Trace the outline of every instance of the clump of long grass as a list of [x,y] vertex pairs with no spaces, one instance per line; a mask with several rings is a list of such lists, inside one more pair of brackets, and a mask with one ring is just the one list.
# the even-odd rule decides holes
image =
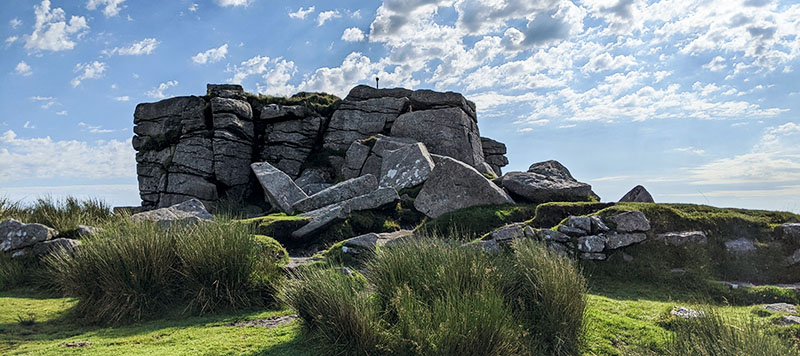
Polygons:
[[44,264],[52,281],[65,295],[78,298],[76,311],[90,323],[109,324],[140,320],[171,306],[179,306],[202,312],[209,312],[228,307],[235,308],[270,304],[283,278],[274,262],[262,254],[262,248],[249,235],[251,231],[244,225],[225,222],[200,224],[196,226],[175,226],[165,231],[154,223],[123,220],[98,235],[86,238],[83,245],[72,254],[54,254],[44,259]]
[[18,259],[12,259],[8,254],[0,252],[0,290],[6,290],[18,286],[26,280],[26,272],[28,272],[24,262]]
[[706,310],[702,318],[684,320],[674,325],[674,334],[667,347],[671,356],[738,356],[742,355],[755,356],[770,356],[774,355],[791,356],[800,355],[800,349],[788,343],[775,335],[767,333],[764,327],[751,320],[747,322],[733,322],[721,316],[712,310]]
[[24,204],[20,202],[15,202],[5,197],[0,198],[0,221],[13,218],[25,223],[37,223],[46,225],[62,232],[67,232],[75,229],[79,225],[103,226],[113,219],[111,207],[105,202],[99,199],[90,199],[82,200],[71,196],[61,199],[46,196],[37,199],[30,204]]
[[334,270],[312,270],[301,275],[287,291],[287,302],[296,309],[311,335],[336,344],[343,354],[372,355],[384,354],[399,355],[571,355],[577,353],[581,340],[585,307],[586,281],[571,261],[551,254],[542,246],[533,242],[516,244],[512,252],[491,257],[477,249],[455,243],[425,239],[382,248],[365,264],[366,286],[340,275]]

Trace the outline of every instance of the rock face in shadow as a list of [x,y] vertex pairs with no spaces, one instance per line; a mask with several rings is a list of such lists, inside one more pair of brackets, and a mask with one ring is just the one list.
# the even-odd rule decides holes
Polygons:
[[651,195],[643,186],[638,185],[624,195],[618,202],[637,202],[654,203],[653,197]]
[[220,202],[246,203],[267,206],[258,180],[250,168],[251,163],[266,162],[303,186],[304,193],[315,194],[339,181],[369,174],[381,178],[384,155],[388,152],[422,142],[430,153],[451,157],[464,162],[483,173],[498,172],[507,163],[505,145],[490,139],[480,137],[475,105],[458,93],[402,89],[377,89],[363,85],[355,86],[344,100],[329,96],[330,104],[320,105],[316,102],[257,96],[245,93],[241,85],[209,85],[206,96],[183,96],[137,105],[134,115],[134,135],[132,142],[136,155],[140,195],[145,210],[167,207],[191,199],[198,199],[212,212]]

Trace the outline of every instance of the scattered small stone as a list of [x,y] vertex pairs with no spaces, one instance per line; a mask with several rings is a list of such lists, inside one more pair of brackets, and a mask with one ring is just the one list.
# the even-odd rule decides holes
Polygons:
[[622,255],[623,260],[626,262],[632,262],[634,259],[634,257],[628,254],[623,252]]
[[670,269],[670,271],[671,274],[681,275],[686,273],[686,270],[679,268],[674,268]]
[[701,318],[706,315],[702,312],[683,307],[676,306],[671,310],[670,315],[680,318],[687,319],[694,319]]
[[78,225],[76,229],[76,235],[79,237],[83,237],[93,235],[95,235],[102,232],[104,230],[101,228],[84,225]]
[[777,322],[779,326],[783,326],[800,325],[800,317],[796,316],[791,315],[787,316],[782,316]]
[[292,322],[299,317],[296,315],[286,315],[288,316],[273,317],[265,319],[261,319],[244,321],[236,321],[225,325],[225,326],[242,328],[249,327],[274,328],[279,326],[288,324]]
[[773,312],[788,313],[793,313],[791,314],[797,313],[797,308],[795,305],[786,303],[775,303],[771,304],[763,305],[763,309]]
[[59,346],[62,347],[72,348],[77,347],[88,347],[92,346],[93,343],[89,341],[72,341],[70,342],[65,342],[60,344]]

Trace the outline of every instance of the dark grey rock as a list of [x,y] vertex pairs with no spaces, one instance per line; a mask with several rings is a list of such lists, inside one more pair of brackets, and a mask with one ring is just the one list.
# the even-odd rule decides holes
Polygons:
[[650,193],[641,185],[638,185],[624,195],[618,202],[638,202],[655,203]]
[[306,106],[300,105],[286,105],[270,104],[262,107],[261,108],[259,119],[265,121],[279,121],[300,119],[312,116],[314,115]]
[[475,169],[464,163],[451,158],[442,158],[432,171],[415,201],[414,206],[417,210],[433,218],[452,211],[478,205],[505,204],[513,203],[512,199],[500,188],[487,179]]
[[524,231],[526,226],[524,222],[514,223],[503,226],[491,232],[489,235],[491,239],[496,241],[499,243],[508,243],[515,239],[522,238],[526,237]]
[[561,232],[548,229],[540,229],[536,231],[536,236],[540,239],[545,241],[568,242],[572,239],[570,236]]
[[381,135],[377,135],[374,141],[374,143],[367,158],[363,164],[360,175],[372,174],[379,178],[381,174],[383,158],[389,151],[396,150],[407,146],[416,144],[418,142],[412,139],[393,137]]
[[565,167],[556,161],[548,161],[533,164],[527,172],[508,172],[502,178],[501,185],[512,193],[533,202],[584,200],[588,197],[595,196],[589,184],[576,181]]
[[800,261],[800,249],[798,249],[794,251],[792,255],[786,258],[785,265],[788,266],[792,266],[797,265]]
[[397,191],[392,188],[381,188],[368,194],[360,196],[302,214],[303,217],[310,218],[310,222],[292,233],[292,237],[298,239],[302,239],[312,235],[335,221],[346,218],[351,212],[356,211],[375,209],[397,201],[399,198]]
[[591,231],[593,234],[597,234],[609,231],[610,229],[602,220],[600,217],[596,216],[592,216],[590,217],[591,221]]
[[[186,96],[166,99],[155,103],[146,103],[138,104],[135,110],[134,117],[134,133],[140,136],[155,137],[171,131],[187,133],[199,129],[205,129],[204,123],[205,119],[205,102],[202,98],[194,96]],[[145,142],[149,139],[144,138]]]
[[345,100],[352,101],[359,101],[363,100],[388,97],[395,98],[406,98],[412,96],[412,90],[401,88],[397,88],[377,89],[373,87],[365,85],[359,85],[351,89]]
[[161,228],[168,228],[176,224],[182,225],[199,223],[213,220],[214,216],[209,213],[202,202],[196,199],[190,199],[178,204],[173,205],[169,207],[139,213],[135,214],[130,217],[134,222],[155,221]]
[[606,234],[606,249],[616,249],[634,244],[639,243],[647,239],[647,235],[643,233],[614,233],[610,234]]
[[215,97],[210,100],[212,112],[213,114],[226,113],[233,114],[243,119],[252,120],[253,116],[252,108],[247,101],[228,98]]
[[588,217],[569,216],[566,222],[567,226],[579,229],[584,231],[591,234],[592,228],[592,220]]
[[631,232],[645,232],[650,230],[650,226],[649,221],[644,214],[638,211],[628,211],[608,217],[606,220],[615,225],[615,230],[622,233]]
[[733,254],[746,254],[750,253],[755,252],[756,248],[755,244],[751,240],[744,238],[728,241],[725,242],[725,247],[727,252]]
[[84,225],[77,225],[76,231],[76,235],[79,237],[84,237],[98,234],[102,232],[104,230],[101,228]]
[[469,104],[462,94],[451,92],[438,92],[430,90],[423,89],[419,90],[415,90],[410,97],[412,109],[416,111],[425,110],[447,108],[460,108],[468,117],[477,122],[477,117],[473,106]]
[[404,188],[411,187],[421,184],[427,179],[434,167],[433,161],[424,144],[418,143],[394,150],[386,152],[382,160],[382,164],[379,187],[392,187],[399,191]]
[[397,117],[408,109],[409,102],[407,98],[397,98],[386,97],[352,101],[345,100],[334,113],[330,121],[324,140],[324,148],[336,151],[346,151],[353,141],[370,137],[383,132],[385,128],[390,127]]
[[8,219],[0,223],[0,251],[6,252],[31,246],[51,239],[58,235],[58,231],[44,225],[35,223],[29,224],[25,224],[13,219]]
[[487,137],[481,137],[482,149],[486,157],[490,155],[495,156],[499,156],[507,154],[507,148],[505,144]]
[[313,149],[321,135],[325,119],[315,116],[271,123],[266,126],[264,140],[264,147],[259,157],[265,161],[270,162],[276,167],[291,177],[298,177],[304,164],[308,160]]
[[38,258],[41,258],[54,253],[64,253],[71,255],[74,251],[77,248],[81,245],[81,241],[64,238],[57,238],[54,239],[38,243],[32,247],[31,251],[34,256]]
[[299,177],[294,182],[309,196],[314,194],[332,185],[328,183],[334,180],[330,173],[326,170],[318,168],[308,168],[303,171]]
[[345,155],[345,160],[344,167],[342,167],[342,176],[346,179],[354,178],[359,176],[370,153],[371,149],[372,148],[358,141],[354,141],[349,147]]
[[588,236],[579,237],[577,241],[577,249],[582,252],[586,252],[593,253],[601,252],[605,249],[607,240],[605,236],[599,235],[592,235]]
[[701,231],[688,231],[684,232],[672,232],[664,233],[656,235],[655,240],[657,241],[661,241],[668,245],[679,246],[686,244],[703,244],[703,245],[707,243],[707,237],[705,233]]
[[379,238],[379,235],[375,233],[370,233],[354,237],[344,241],[343,248],[345,247],[358,250],[374,251],[376,247],[377,242]]
[[378,188],[378,182],[375,176],[370,174],[352,179],[336,184],[313,195],[309,196],[294,203],[292,207],[294,211],[306,212],[318,209],[322,207],[343,201],[372,192]]
[[792,315],[783,315],[777,322],[778,326],[783,326],[800,325],[800,317]]
[[182,199],[179,201],[162,201],[163,195],[167,194],[180,195],[196,198],[203,201],[216,201],[218,197],[216,185],[199,176],[177,173],[171,173],[168,177],[166,188],[164,192],[159,199],[159,207],[167,207],[188,199]]
[[462,110],[457,108],[440,109],[408,112],[398,117],[391,129],[392,136],[409,138],[424,143],[430,153],[443,155],[456,159],[476,168],[480,167],[485,163],[477,123]]
[[587,235],[587,232],[581,229],[576,228],[564,225],[559,225],[557,228],[557,232],[568,235],[574,237],[578,237]]
[[213,97],[236,98],[244,98],[244,90],[242,86],[237,84],[207,84],[207,95]]
[[[198,136],[192,136],[183,139],[175,146],[175,150],[169,167],[169,171],[175,173],[185,173],[210,178],[214,173],[214,155],[212,141],[210,138]],[[164,164],[167,163],[166,159],[161,159]]]
[[800,241],[800,223],[783,223],[785,224],[778,225],[775,229],[777,236],[782,239],[793,241]]
[[264,190],[268,201],[274,206],[287,213],[292,213],[294,203],[308,197],[293,181],[290,177],[278,169],[266,162],[251,163],[252,169]]

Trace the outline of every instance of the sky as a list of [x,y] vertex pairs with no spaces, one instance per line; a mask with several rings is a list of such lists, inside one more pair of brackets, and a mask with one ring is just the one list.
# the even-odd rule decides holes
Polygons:
[[298,91],[323,91],[343,97],[356,84],[372,84],[377,76],[382,86],[460,92],[477,103],[481,134],[507,143],[510,163],[503,171],[524,171],[531,163],[554,159],[566,165],[577,179],[591,184],[604,201],[616,201],[636,184],[644,185],[658,202],[679,202],[800,212],[800,3],[774,0],[687,1],[683,0],[396,0],[375,1],[185,0],[158,1],[108,0],[2,0],[0,14],[0,196],[26,201],[45,195],[102,198],[114,205],[139,205],[131,136],[135,104],[184,95],[204,95],[206,83],[241,83],[248,92],[287,96]]

